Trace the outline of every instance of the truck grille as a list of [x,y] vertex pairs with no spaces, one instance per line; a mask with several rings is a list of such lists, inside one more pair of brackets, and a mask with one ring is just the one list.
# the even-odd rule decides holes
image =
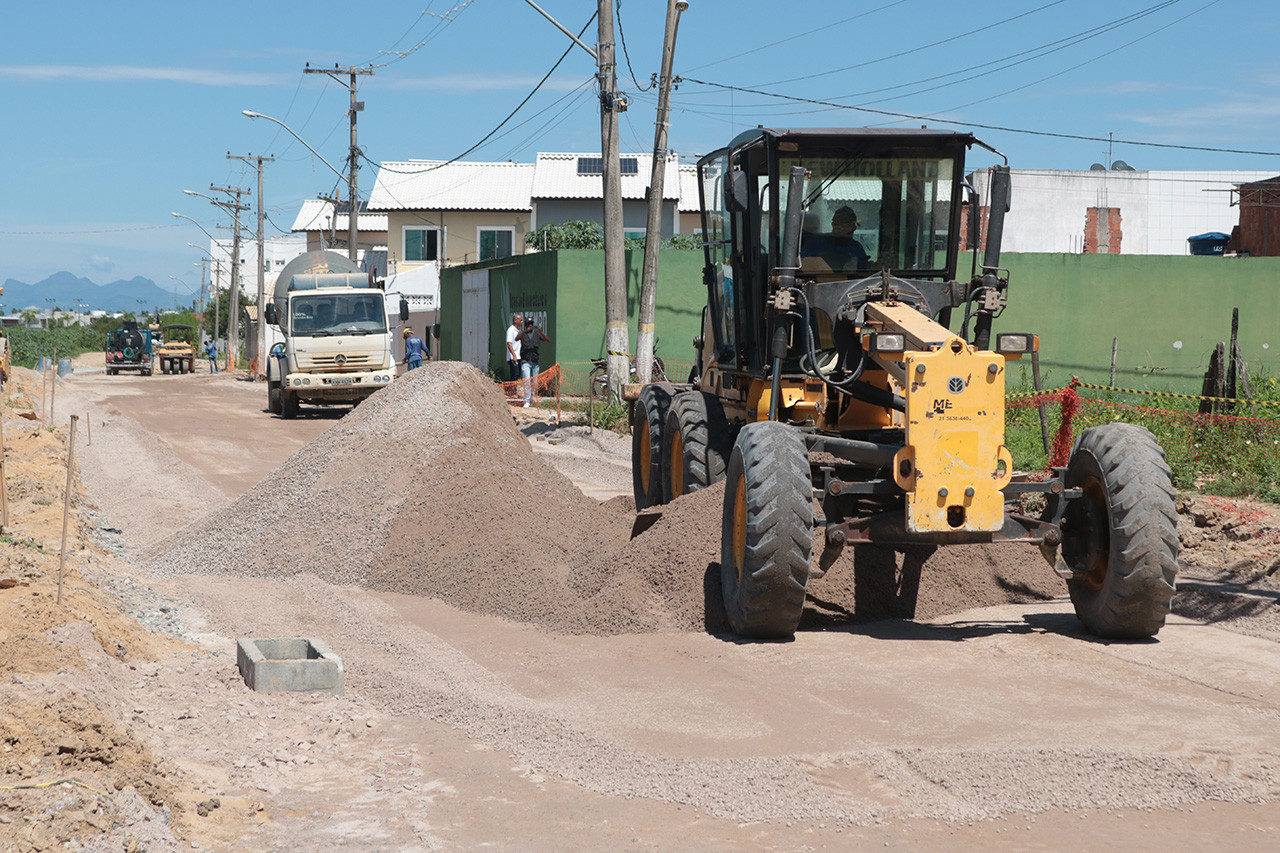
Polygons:
[[337,353],[331,354],[314,354],[302,359],[300,366],[303,370],[320,371],[351,372],[364,371],[370,369],[373,359],[370,353],[358,353],[345,355],[345,363],[341,363]]

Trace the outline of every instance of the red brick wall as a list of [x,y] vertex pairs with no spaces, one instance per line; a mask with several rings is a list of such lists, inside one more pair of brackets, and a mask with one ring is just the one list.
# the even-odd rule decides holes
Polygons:
[[1104,254],[1120,254],[1121,250],[1122,231],[1121,226],[1122,221],[1120,208],[1108,208],[1092,207],[1087,209],[1083,251],[1087,254],[1097,253]]

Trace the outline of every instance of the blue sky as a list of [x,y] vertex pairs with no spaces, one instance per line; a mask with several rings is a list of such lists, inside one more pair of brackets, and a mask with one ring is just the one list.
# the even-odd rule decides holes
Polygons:
[[[141,275],[171,287],[170,274],[196,284],[201,232],[169,211],[190,215],[212,232],[229,219],[183,189],[256,185],[250,169],[226,154],[275,156],[266,171],[267,234],[289,228],[301,201],[334,191],[338,177],[277,125],[241,115],[246,108],[281,119],[341,170],[347,149],[347,91],[324,75],[304,74],[302,66],[375,65],[375,75],[360,78],[359,142],[370,161],[454,157],[484,138],[529,94],[569,45],[568,39],[521,0],[370,2],[93,2],[7,3],[0,38],[0,90],[3,94],[6,202],[0,215],[0,278],[35,282],[61,269],[102,282]],[[1108,143],[1013,132],[1017,130],[1116,139],[1109,156],[1142,169],[1280,169],[1280,156],[1147,147],[1132,142],[1280,153],[1280,5],[1257,0],[1009,0],[964,5],[942,0],[732,0],[692,0],[681,21],[675,69],[685,79],[673,97],[671,148],[694,156],[716,148],[741,129],[756,126],[850,126],[888,123],[966,127],[1006,154],[1014,168],[1085,168],[1108,157]],[[467,159],[531,161],[538,151],[598,151],[599,123],[591,57],[575,47],[527,105]],[[644,86],[659,66],[665,2],[622,0],[617,14],[635,78]],[[650,150],[656,97],[636,84],[619,49],[620,84],[633,101],[621,124],[623,150]],[[541,0],[541,6],[576,33],[587,23],[596,5],[588,0]],[[918,117],[906,119],[790,99],[826,101]],[[362,195],[372,187],[376,170],[366,162],[359,173]],[[969,165],[988,165],[992,157],[978,151]],[[582,40],[595,44],[594,23]]]

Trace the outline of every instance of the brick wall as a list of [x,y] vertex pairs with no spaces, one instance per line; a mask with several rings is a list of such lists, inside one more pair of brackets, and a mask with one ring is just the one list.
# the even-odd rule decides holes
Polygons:
[[1122,236],[1120,208],[1089,207],[1086,213],[1086,218],[1083,250],[1084,254],[1120,254]]

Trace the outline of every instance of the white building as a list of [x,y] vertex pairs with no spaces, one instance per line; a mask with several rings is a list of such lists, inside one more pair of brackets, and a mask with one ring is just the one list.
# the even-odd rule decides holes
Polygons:
[[[1230,233],[1240,218],[1231,191],[1236,185],[1275,176],[1273,172],[1241,171],[1127,171],[1098,169],[1083,171],[1011,169],[1011,206],[1005,220],[1002,251],[1071,254],[1096,253],[1168,255],[1189,255],[1187,238],[1208,232]],[[981,199],[989,198],[989,170],[974,173],[974,184]]]

